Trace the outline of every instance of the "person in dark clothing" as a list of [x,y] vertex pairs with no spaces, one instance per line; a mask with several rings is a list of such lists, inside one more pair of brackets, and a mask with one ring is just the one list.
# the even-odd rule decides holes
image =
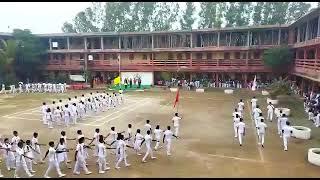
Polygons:
[[131,89],[132,87],[132,78],[129,79],[129,85]]
[[141,78],[138,78],[138,88],[142,87],[141,86]]

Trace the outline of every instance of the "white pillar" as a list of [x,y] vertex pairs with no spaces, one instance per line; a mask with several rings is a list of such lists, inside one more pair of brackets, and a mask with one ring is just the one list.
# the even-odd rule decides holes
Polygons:
[[67,37],[67,48],[69,51],[70,47],[70,39],[71,38]]
[[300,27],[296,27],[298,28],[297,37],[297,42],[300,42]]
[[87,39],[88,38],[84,37],[84,42],[85,50],[87,50]]
[[247,34],[247,46],[250,46],[250,31],[248,31]]
[[220,45],[220,31],[218,32],[217,43],[217,47],[221,46]]
[[49,49],[52,50],[52,38],[49,38]]
[[309,21],[307,21],[306,31],[305,40],[306,42],[309,38]]
[[193,48],[193,36],[191,32],[190,37],[190,48]]
[[280,45],[281,41],[281,28],[279,28],[278,37],[278,45]]
[[103,51],[104,47],[103,38],[102,35],[100,39],[101,43],[101,48]]
[[119,34],[118,43],[118,48],[121,49],[121,38]]
[[154,35],[153,34],[151,35],[152,41],[152,49],[154,49]]
[[317,37],[320,37],[320,15],[318,18],[318,24],[317,33]]

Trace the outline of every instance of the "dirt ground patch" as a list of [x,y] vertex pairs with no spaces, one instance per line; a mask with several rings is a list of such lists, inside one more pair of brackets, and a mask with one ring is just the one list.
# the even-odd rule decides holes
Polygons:
[[[97,173],[98,169],[95,163],[96,157],[92,157],[93,151],[88,151],[91,156],[88,168],[94,173],[88,176],[80,175],[80,177],[320,177],[319,168],[308,163],[306,159],[308,149],[312,147],[318,147],[320,140],[320,130],[312,126],[303,112],[303,105],[300,99],[292,97],[288,100],[284,99],[280,105],[292,109],[290,120],[295,125],[302,125],[312,128],[312,140],[306,140],[290,139],[288,152],[283,151],[282,142],[277,134],[276,121],[266,122],[269,128],[267,131],[264,150],[258,146],[255,130],[249,114],[248,102],[253,95],[257,96],[264,115],[266,115],[266,97],[260,96],[258,92],[253,92],[245,90],[237,90],[231,95],[224,94],[222,89],[208,92],[200,93],[183,91],[180,93],[181,101],[179,107],[179,112],[182,116],[180,132],[181,138],[173,141],[171,157],[167,157],[164,148],[155,152],[156,160],[149,159],[147,163],[141,163],[141,157],[134,154],[132,150],[128,148],[128,160],[132,167],[127,168],[122,167],[120,171],[115,170],[115,157],[108,151],[108,160],[111,170],[102,175]],[[43,101],[51,104],[51,100],[65,99],[70,96],[80,95],[89,91],[73,91],[66,94],[28,94],[19,95],[9,98],[0,97],[0,134],[11,137],[12,130],[18,130],[22,139],[31,139],[33,131],[38,131],[40,143],[46,143],[50,140],[57,142],[61,130],[65,130],[69,138],[76,137],[76,130],[81,129],[87,137],[93,136],[95,128],[99,127],[104,135],[108,133],[111,126],[115,126],[119,130],[126,130],[128,122],[132,124],[134,132],[137,128],[142,129],[146,119],[150,119],[152,127],[155,127],[158,123],[163,130],[168,125],[172,125],[171,120],[174,111],[172,106],[176,95],[167,91],[147,92],[130,92],[125,95],[125,104],[113,110],[98,114],[68,128],[58,127],[50,130],[40,123],[40,107]],[[247,126],[247,131],[244,141],[244,147],[239,147],[238,140],[234,138],[231,113],[241,97],[245,103],[245,115],[244,120]],[[43,177],[47,164],[33,166],[36,171],[35,177]],[[13,172],[6,172],[4,161],[0,166],[5,177],[13,177]],[[61,166],[62,172],[66,173],[68,177],[76,177],[71,170]],[[68,159],[73,159],[75,151],[70,151]],[[75,142],[70,141],[69,147],[75,146]],[[42,154],[46,151],[47,147],[42,147]],[[57,177],[53,172],[50,177]],[[71,162],[72,168],[75,162]]]

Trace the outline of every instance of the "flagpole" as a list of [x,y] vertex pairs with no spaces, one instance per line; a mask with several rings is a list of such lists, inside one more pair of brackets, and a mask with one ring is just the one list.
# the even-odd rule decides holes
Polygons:
[[[177,114],[179,111],[179,107],[180,101],[178,101],[177,110]],[[180,96],[180,91],[179,93],[180,90],[178,85],[178,89],[179,95]],[[180,99],[180,97],[178,98]]]
[[121,73],[120,75],[121,71],[120,65],[121,67],[120,63],[121,59],[121,55],[119,52],[118,59],[118,69],[120,80],[119,86],[121,89]]

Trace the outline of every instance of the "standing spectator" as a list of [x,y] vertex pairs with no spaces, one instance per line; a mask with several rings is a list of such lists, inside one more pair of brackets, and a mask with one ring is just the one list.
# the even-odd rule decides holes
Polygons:
[[139,76],[138,81],[138,88],[141,88],[141,78]]
[[132,78],[130,78],[129,81],[130,88],[132,88]]

